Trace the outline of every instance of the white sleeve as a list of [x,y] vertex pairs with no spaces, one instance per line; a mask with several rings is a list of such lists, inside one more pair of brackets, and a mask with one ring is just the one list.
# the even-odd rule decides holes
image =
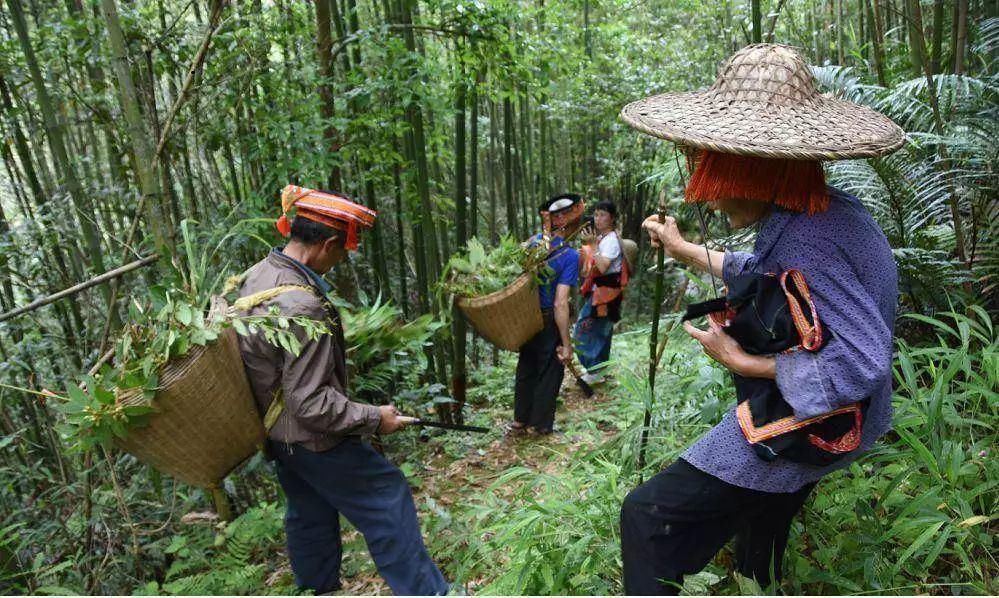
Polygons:
[[600,242],[598,246],[598,254],[608,259],[613,260],[619,257],[621,251],[620,244],[615,233],[612,233],[605,236]]

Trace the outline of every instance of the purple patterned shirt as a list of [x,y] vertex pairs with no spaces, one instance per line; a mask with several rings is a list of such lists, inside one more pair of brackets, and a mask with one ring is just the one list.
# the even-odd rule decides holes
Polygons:
[[830,342],[817,353],[802,351],[776,356],[776,382],[783,396],[799,417],[812,417],[870,396],[870,405],[864,422],[861,446],[831,466],[821,467],[797,463],[781,458],[768,463],[757,457],[742,434],[732,408],[717,424],[681,456],[693,466],[730,484],[755,490],[778,493],[793,492],[854,460],[891,427],[893,327],[898,294],[896,265],[886,237],[857,198],[829,186],[831,200],[829,210],[812,216],[779,210],[768,216],[761,226],[753,252],[726,252],[723,266],[724,280],[744,272],[780,272],[793,267],[802,271],[811,290],[819,318],[832,334]]

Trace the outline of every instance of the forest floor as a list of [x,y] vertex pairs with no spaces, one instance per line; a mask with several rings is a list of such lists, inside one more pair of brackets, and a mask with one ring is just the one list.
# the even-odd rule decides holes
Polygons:
[[[556,432],[547,436],[528,435],[512,436],[503,434],[503,427],[512,417],[512,405],[491,405],[478,413],[475,423],[480,426],[485,418],[496,433],[485,435],[471,435],[465,456],[455,459],[449,442],[435,443],[421,459],[421,471],[416,472],[412,460],[401,464],[411,481],[422,521],[439,518],[444,510],[457,528],[468,520],[485,494],[497,492],[510,499],[533,480],[528,476],[520,476],[497,488],[493,485],[506,472],[515,467],[553,475],[566,466],[576,452],[596,446],[620,431],[613,415],[615,400],[609,392],[617,386],[612,379],[596,387],[594,397],[586,398],[577,387],[574,379],[567,373],[561,390],[556,418]],[[339,595],[390,595],[391,591],[378,574],[359,533],[352,529],[344,534],[345,545],[343,587]],[[462,580],[468,593],[472,593],[492,582],[488,574],[474,579]],[[595,428],[582,425],[588,421],[598,422]],[[438,438],[444,434],[456,435],[462,433],[437,433]]]
[[[618,521],[622,500],[638,483],[636,451],[647,397],[648,328],[637,328],[616,334],[612,356],[613,378],[592,398],[584,398],[568,374],[563,384],[553,436],[506,437],[501,430],[511,417],[515,354],[502,354],[497,363],[473,358],[465,423],[490,428],[489,434],[408,429],[385,438],[385,454],[403,470],[412,488],[427,549],[447,577],[469,594],[494,595],[528,594],[609,595],[622,593]],[[965,364],[968,345],[899,352],[899,360],[914,378],[936,374],[937,383],[897,381],[895,433],[887,435],[867,456],[825,479],[793,523],[782,588],[772,589],[791,594],[862,594],[866,593],[995,594],[994,535],[989,524],[994,509],[995,485],[989,437],[963,445],[934,443],[934,430],[960,420],[961,405],[992,423],[993,374],[978,375]],[[165,572],[135,591],[150,594],[288,594],[297,592],[284,549],[283,506],[271,472],[262,470],[250,482],[272,490],[263,501],[245,505],[241,516],[224,528],[190,526],[170,539]],[[656,474],[717,421],[735,400],[729,379],[682,330],[669,330],[670,338],[658,370],[644,478]],[[342,595],[390,595],[370,558],[362,536],[343,523]],[[730,550],[722,550],[703,572],[684,579],[685,594],[762,594],[764,590],[733,573]],[[399,403],[406,413],[426,412],[419,405]],[[948,382],[960,370],[969,382]],[[938,404],[942,417],[926,411]],[[995,364],[994,353],[982,360]],[[921,401],[906,398],[921,393]]]

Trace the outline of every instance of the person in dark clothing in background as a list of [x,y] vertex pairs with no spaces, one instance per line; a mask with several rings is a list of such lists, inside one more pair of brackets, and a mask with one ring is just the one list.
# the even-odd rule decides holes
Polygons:
[[[545,277],[538,290],[545,327],[520,349],[515,381],[514,419],[508,426],[510,434],[522,434],[529,430],[542,435],[553,432],[557,397],[564,375],[564,363],[574,358],[570,336],[570,291],[578,285],[579,269],[579,252],[565,243],[565,237],[573,232],[579,225],[585,206],[579,195],[563,194],[550,198],[538,210],[551,221],[550,255],[546,261],[552,272]],[[528,245],[535,246],[545,242],[545,234],[537,234],[528,241]]]

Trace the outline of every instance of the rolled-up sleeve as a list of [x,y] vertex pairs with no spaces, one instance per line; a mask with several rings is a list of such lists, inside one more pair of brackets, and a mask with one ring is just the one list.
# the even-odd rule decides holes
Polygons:
[[[380,421],[380,412],[377,406],[354,402],[330,384],[330,372],[334,370],[332,345],[335,341],[334,335],[326,334],[312,341],[301,327],[293,324],[292,328],[301,343],[301,350],[297,356],[285,351],[282,381],[286,411],[303,427],[315,433],[342,434],[356,433],[371,434],[377,431]],[[296,315],[315,316],[309,313],[300,313]]]
[[776,382],[783,396],[799,417],[811,417],[869,397],[890,380],[892,356],[892,331],[886,323],[875,301],[865,290],[857,279],[854,271],[834,246],[820,247],[799,241],[793,252],[784,257],[782,267],[799,269],[803,273],[811,292],[818,316],[830,340],[818,353],[802,350],[776,356]]

